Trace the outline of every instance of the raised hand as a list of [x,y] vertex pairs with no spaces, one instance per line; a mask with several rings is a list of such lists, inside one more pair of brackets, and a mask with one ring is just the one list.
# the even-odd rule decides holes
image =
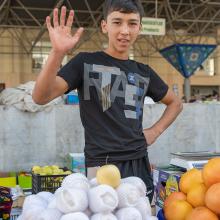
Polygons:
[[79,40],[83,32],[83,28],[79,28],[73,36],[71,32],[72,23],[73,25],[74,11],[70,10],[68,17],[66,21],[66,8],[64,5],[61,10],[60,19],[59,21],[58,16],[58,9],[56,8],[54,9],[53,14],[53,27],[51,24],[51,20],[49,16],[47,16],[46,20],[47,28],[49,32],[50,40],[52,45],[52,49],[56,52],[62,54],[60,55],[65,55],[69,50],[73,49]]

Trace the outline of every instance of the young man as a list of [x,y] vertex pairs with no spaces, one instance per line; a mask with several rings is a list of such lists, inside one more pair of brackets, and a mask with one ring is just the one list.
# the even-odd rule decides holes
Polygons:
[[[62,59],[69,50],[75,47],[84,29],[79,28],[75,35],[71,36],[71,28],[74,16],[74,12],[70,11],[67,21],[65,21],[66,13],[66,8],[62,6],[60,17],[60,21],[58,21],[58,9],[54,9],[53,26],[51,24],[50,17],[46,18],[47,27],[52,45],[52,49],[47,61],[38,78],[33,93],[33,100],[39,104],[46,104],[54,98],[74,89],[78,90],[80,102],[80,115],[85,131],[85,154],[87,171],[89,176],[93,175],[97,167],[111,162],[119,167],[122,177],[131,176],[138,176],[143,179],[147,186],[150,199],[152,199],[153,189],[153,185],[147,151],[147,147],[153,143],[159,136],[175,119],[180,112],[182,108],[181,102],[168,87],[149,66],[128,59],[129,49],[135,41],[141,30],[141,19],[144,12],[139,0],[106,0],[104,6],[104,19],[101,24],[103,33],[108,34],[108,47],[106,50],[92,53],[80,53],[71,59],[69,63],[59,70]],[[143,129],[142,127],[143,105],[145,96],[149,96],[156,101],[160,101],[167,106],[162,116],[151,128]]]

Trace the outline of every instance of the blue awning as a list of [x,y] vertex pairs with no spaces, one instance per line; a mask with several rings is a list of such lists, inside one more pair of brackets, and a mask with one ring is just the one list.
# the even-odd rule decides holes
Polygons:
[[196,44],[174,44],[174,45],[164,48],[159,51],[166,60],[170,63],[186,78],[187,78],[194,74],[194,73],[199,66],[206,60],[209,55],[213,52],[217,45]]

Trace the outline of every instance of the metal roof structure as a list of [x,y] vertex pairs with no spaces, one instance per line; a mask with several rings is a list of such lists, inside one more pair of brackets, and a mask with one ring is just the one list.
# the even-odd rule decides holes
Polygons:
[[[30,29],[35,29],[39,32],[35,37],[31,46],[27,51],[31,52],[35,45],[39,41],[46,30],[45,23],[45,19],[47,15],[52,16],[52,10],[56,7],[60,8],[62,5],[66,5],[68,9],[75,9],[75,20],[74,27],[83,26],[87,32],[87,33],[80,43],[82,43],[90,39],[92,35],[100,30],[99,26],[102,18],[102,11],[104,0],[0,0],[0,35],[6,29],[13,28],[29,30]],[[157,17],[166,18],[166,24],[167,36],[169,36],[171,44],[172,43],[182,42],[199,35],[198,41],[201,41],[202,37],[211,37],[215,38],[218,44],[218,40],[217,31],[220,24],[220,1],[216,0],[141,0],[144,7],[146,17]],[[147,41],[155,51],[167,45],[163,41],[165,37],[145,36],[140,37]],[[19,41],[19,36],[14,35]]]

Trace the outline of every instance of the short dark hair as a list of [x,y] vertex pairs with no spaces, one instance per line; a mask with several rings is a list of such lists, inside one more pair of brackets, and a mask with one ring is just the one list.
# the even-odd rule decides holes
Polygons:
[[141,20],[144,15],[144,10],[142,5],[140,1],[141,0],[105,0],[104,6],[103,9],[104,19],[106,20],[108,15],[112,12],[114,11],[118,11],[124,13],[139,13]]

